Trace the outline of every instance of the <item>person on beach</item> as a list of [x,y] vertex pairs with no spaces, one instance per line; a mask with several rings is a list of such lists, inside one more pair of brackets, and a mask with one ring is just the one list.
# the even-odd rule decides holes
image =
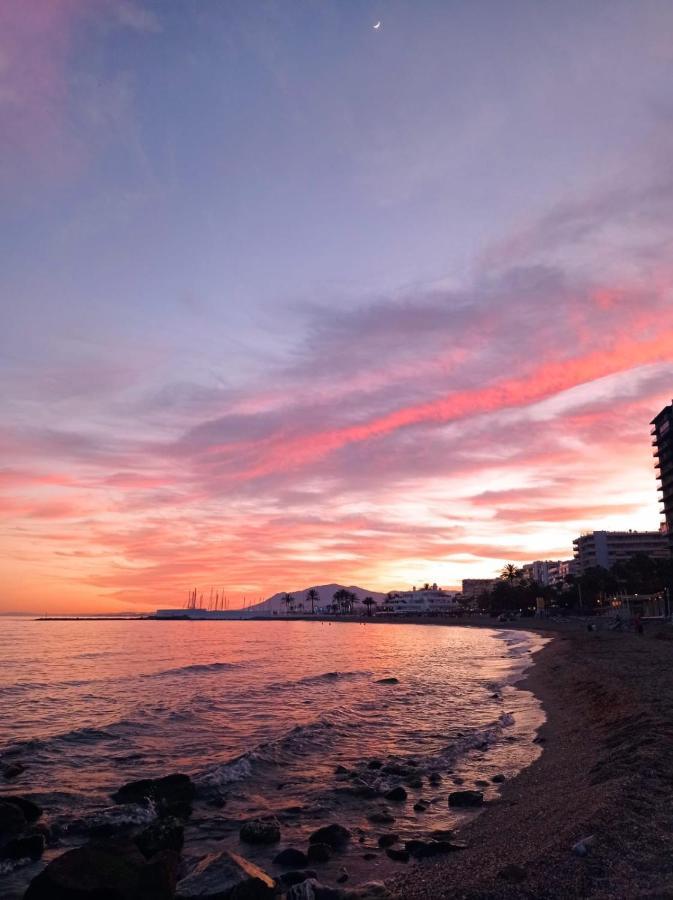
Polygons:
[[633,617],[633,627],[637,634],[642,635],[644,634],[644,629],[642,620],[641,616],[638,614]]

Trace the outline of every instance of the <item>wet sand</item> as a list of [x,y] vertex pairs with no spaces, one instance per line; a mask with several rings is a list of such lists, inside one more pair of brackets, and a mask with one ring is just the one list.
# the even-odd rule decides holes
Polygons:
[[[536,656],[536,662],[523,684],[540,698],[548,718],[540,733],[544,749],[540,759],[504,787],[499,798],[459,833],[469,848],[444,857],[412,864],[389,884],[401,900],[453,898],[602,898],[673,897],[673,639],[673,632],[653,625],[643,638],[633,634],[589,633],[579,625],[539,628],[555,636]],[[573,844],[592,835],[593,839],[585,856],[575,854]]]

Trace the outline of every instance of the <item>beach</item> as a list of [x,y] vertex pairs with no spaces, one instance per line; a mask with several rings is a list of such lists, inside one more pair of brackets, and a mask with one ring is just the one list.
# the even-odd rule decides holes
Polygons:
[[482,815],[459,832],[468,849],[412,866],[391,885],[399,898],[593,897],[598,898],[673,897],[673,863],[669,854],[673,820],[670,803],[673,765],[670,749],[673,736],[673,645],[670,632],[653,625],[645,636],[573,629],[566,626],[555,631],[553,640],[536,655],[536,661],[523,684],[541,700],[548,719],[538,734],[544,752],[530,767],[504,786],[498,799],[488,804]]

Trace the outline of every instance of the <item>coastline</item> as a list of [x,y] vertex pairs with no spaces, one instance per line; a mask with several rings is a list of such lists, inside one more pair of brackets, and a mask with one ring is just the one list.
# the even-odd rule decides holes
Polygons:
[[[669,863],[671,831],[670,806],[673,766],[670,748],[673,726],[673,641],[655,637],[660,626],[654,626],[650,635],[590,633],[576,630],[538,629],[555,638],[536,653],[533,665],[518,685],[536,694],[548,718],[538,734],[544,749],[540,757],[502,788],[500,797],[458,833],[468,848],[450,856],[415,864],[389,882],[394,895],[404,900],[419,898],[460,898],[589,897],[596,898],[673,896],[673,864]],[[583,856],[571,848],[588,837],[592,837]]]

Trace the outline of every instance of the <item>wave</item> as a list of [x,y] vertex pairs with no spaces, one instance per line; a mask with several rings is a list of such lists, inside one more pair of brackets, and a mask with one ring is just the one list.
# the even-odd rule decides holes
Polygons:
[[[101,726],[86,726],[59,733],[42,738],[33,738],[17,742],[7,747],[2,750],[3,755],[14,756],[28,751],[32,752],[62,748],[63,745],[87,746],[108,741],[117,741],[129,737],[133,737],[142,731],[151,730],[152,726],[144,717],[137,719],[123,719]],[[144,715],[141,709],[138,714]]]
[[240,668],[242,664],[223,662],[214,662],[206,664],[194,664],[162,670],[157,672],[140,675],[139,677],[147,679],[152,679],[166,676],[177,675],[202,674],[231,670]]
[[[312,722],[295,726],[287,732],[274,740],[265,742],[197,777],[196,782],[204,786],[217,788],[241,781],[252,776],[257,765],[276,766],[282,766],[288,761],[304,757],[311,752],[327,752],[339,738],[334,732],[338,726],[324,717]],[[339,727],[356,728],[361,727],[360,723],[347,723],[341,722]]]
[[299,679],[298,684],[313,684],[332,683],[337,681],[354,680],[371,676],[372,672],[358,671],[349,671],[343,672],[335,671],[332,671],[313,676],[309,676]]
[[290,689],[294,689],[300,686],[316,686],[332,684],[343,681],[353,681],[370,677],[372,673],[369,671],[330,671],[315,675],[305,676],[296,680],[285,681],[270,685],[269,689],[273,691],[282,691]]

